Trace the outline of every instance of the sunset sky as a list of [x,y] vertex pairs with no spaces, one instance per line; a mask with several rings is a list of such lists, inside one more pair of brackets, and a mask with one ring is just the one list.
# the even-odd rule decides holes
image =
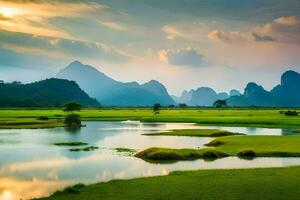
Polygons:
[[6,81],[19,80],[26,82],[37,80],[52,76],[60,69],[75,60],[94,66],[112,78],[122,81],[137,81],[141,83],[154,79],[163,83],[168,89],[171,94],[180,94],[183,90],[206,86],[212,87],[218,91],[227,91],[234,88],[242,90],[249,81],[254,81],[268,89],[279,83],[280,75],[285,71],[291,69],[300,72],[300,0],[137,0],[49,1],[36,0],[28,1],[0,0],[0,79]]

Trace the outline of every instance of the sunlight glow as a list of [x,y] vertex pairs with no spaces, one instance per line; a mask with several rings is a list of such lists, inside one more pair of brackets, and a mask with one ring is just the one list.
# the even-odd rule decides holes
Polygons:
[[9,7],[0,7],[0,15],[1,13],[4,17],[11,18],[12,18],[20,12],[17,10],[17,9]]

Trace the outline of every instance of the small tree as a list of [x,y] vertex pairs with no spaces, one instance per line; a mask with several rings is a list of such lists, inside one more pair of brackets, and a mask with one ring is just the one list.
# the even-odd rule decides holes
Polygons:
[[67,103],[63,106],[65,107],[64,110],[65,112],[69,112],[72,114],[69,114],[65,117],[64,122],[67,127],[72,128],[76,128],[81,127],[81,120],[79,115],[72,112],[76,111],[80,111],[81,109],[81,105],[75,102],[69,102],[71,103]]
[[65,107],[64,110],[66,112],[71,112],[73,114],[74,111],[80,111],[81,109],[81,105],[75,102],[70,102],[68,103],[67,103],[63,106]]
[[161,105],[157,103],[158,104],[154,104],[153,107],[153,111],[155,114],[156,115],[160,113],[160,111]]
[[214,107],[219,108],[226,107],[227,105],[227,104],[226,100],[218,100],[214,102],[213,105]]
[[188,106],[188,105],[184,103],[180,103],[178,106],[180,107],[178,108],[187,108]]
[[69,128],[77,128],[81,127],[81,120],[79,115],[77,114],[69,114],[65,117],[64,122],[64,124]]

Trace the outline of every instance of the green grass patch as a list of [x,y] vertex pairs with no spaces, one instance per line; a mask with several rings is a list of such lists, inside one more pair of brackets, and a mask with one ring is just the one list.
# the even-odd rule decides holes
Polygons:
[[226,200],[275,200],[298,200],[300,195],[299,185],[300,187],[300,167],[292,167],[288,168],[276,168],[254,169],[241,169],[219,170],[204,170],[184,172],[174,172],[166,176],[133,179],[129,180],[116,180],[105,183],[99,183],[79,188],[75,188],[75,192],[72,190],[54,193],[51,197],[43,199],[52,200],[68,200],[66,199],[79,200],[85,199],[94,200],[102,199],[109,200],[116,200],[120,199],[125,200],[190,200],[215,200],[219,199]]
[[183,136],[200,137],[216,137],[229,136],[240,135],[244,135],[246,134],[239,133],[235,133],[227,131],[212,129],[188,129],[184,130],[173,130],[164,132],[154,133],[148,133],[143,135],[156,136]]
[[291,131],[294,133],[300,133],[300,129],[298,129],[296,130]]
[[136,152],[136,150],[128,148],[115,148],[116,151],[120,153],[130,153],[131,154]]
[[68,150],[74,152],[85,151],[93,151],[99,149],[99,147],[93,146],[87,146],[89,147],[79,148],[73,148]]
[[54,145],[59,146],[79,146],[88,145],[88,143],[82,142],[62,142],[58,143],[54,143]]
[[179,149],[159,148],[149,148],[136,154],[135,156],[144,160],[151,162],[151,161],[155,162],[166,161],[188,160],[192,160],[201,158],[206,159],[215,159],[224,157],[229,156],[229,155],[223,152],[212,149]]
[[222,151],[234,156],[238,155],[241,151],[249,150],[253,151],[257,157],[300,157],[300,136],[237,136],[233,137],[224,137],[215,139],[207,145],[212,147],[215,146],[215,150]]

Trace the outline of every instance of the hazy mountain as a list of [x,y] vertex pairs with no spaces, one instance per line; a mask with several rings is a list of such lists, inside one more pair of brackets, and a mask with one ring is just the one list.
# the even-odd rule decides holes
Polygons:
[[238,106],[242,107],[247,106],[268,106],[272,104],[271,100],[272,98],[269,92],[265,90],[262,86],[256,84],[256,83],[250,82],[252,83],[248,83],[244,91],[244,94],[240,96],[236,96],[230,97],[227,101],[228,105],[233,106]]
[[172,97],[176,103],[185,103],[191,106],[197,106],[195,105],[202,106],[212,106],[215,101],[218,100],[225,100],[227,99],[231,96],[238,96],[242,94],[237,90],[231,90],[229,94],[225,92],[216,93],[214,90],[208,87],[201,87],[196,90],[184,91],[181,96],[177,97],[176,96],[172,96]]
[[195,90],[188,91],[186,90],[184,91],[183,91],[180,97],[175,96],[173,95],[172,97],[175,102],[179,104],[180,103],[186,103],[191,100],[192,96],[192,92]]
[[3,107],[53,107],[57,102],[61,105],[67,102],[75,101],[85,106],[101,106],[97,100],[91,98],[73,81],[52,78],[41,81],[28,84],[22,84],[18,82],[8,83],[0,83],[0,106]]
[[240,96],[243,94],[239,93],[241,92],[235,89],[232,89],[229,93],[229,95],[230,97],[235,96]]
[[160,83],[154,80],[153,80],[141,85],[136,82],[123,83],[115,80],[98,71],[98,70],[93,67],[88,65],[84,65],[77,61],[75,61],[65,68],[58,72],[57,77],[76,81],[83,90],[93,97],[100,101],[103,105],[108,106],[151,106],[156,103],[159,103],[163,105],[170,105],[175,103],[168,93],[166,88]]
[[230,97],[229,96],[226,92],[220,92],[222,93],[218,93],[218,99],[220,100],[224,100]]
[[197,106],[212,106],[212,105],[215,101],[219,99],[218,94],[212,89],[208,87],[201,87],[193,91],[191,91],[191,98],[187,103],[188,105]]
[[261,86],[259,86],[255,83],[249,83],[245,89],[244,94],[240,96],[235,96],[228,99],[227,101],[230,106],[266,106],[270,107],[281,106],[300,106],[300,74],[296,72],[292,71],[286,71],[281,77],[281,83],[275,87],[271,91],[267,91]]
[[300,106],[300,74],[296,72],[292,71],[286,71],[281,77],[281,84],[278,85],[271,90],[271,95],[272,97],[277,99],[279,105],[287,106],[288,105],[296,106]]

